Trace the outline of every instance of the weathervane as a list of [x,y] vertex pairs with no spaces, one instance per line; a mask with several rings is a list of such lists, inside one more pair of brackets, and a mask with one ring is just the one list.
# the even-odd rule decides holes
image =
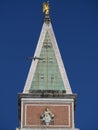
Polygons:
[[43,12],[45,15],[49,15],[50,10],[49,1],[45,2],[43,4]]

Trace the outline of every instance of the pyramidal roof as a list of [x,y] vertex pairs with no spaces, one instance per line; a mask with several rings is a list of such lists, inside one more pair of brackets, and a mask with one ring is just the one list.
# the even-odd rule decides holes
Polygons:
[[46,17],[44,21],[40,36],[38,42],[37,47],[35,51],[34,58],[33,57],[31,65],[28,75],[23,92],[24,93],[28,93],[34,90],[61,90],[66,91],[66,94],[72,94],[71,88],[69,83],[67,75],[63,64],[62,60],[57,43],[53,30],[49,16],[48,18]]

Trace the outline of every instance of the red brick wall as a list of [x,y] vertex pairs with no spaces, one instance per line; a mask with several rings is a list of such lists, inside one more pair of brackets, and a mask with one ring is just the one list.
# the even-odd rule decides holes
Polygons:
[[35,126],[39,127],[44,125],[41,124],[40,117],[44,112],[47,107],[55,116],[54,121],[54,125],[49,125],[49,127],[62,127],[60,126],[64,127],[62,126],[68,127],[72,127],[72,105],[71,103],[63,104],[47,104],[49,103],[41,104],[25,103],[23,105],[23,127],[37,127]]

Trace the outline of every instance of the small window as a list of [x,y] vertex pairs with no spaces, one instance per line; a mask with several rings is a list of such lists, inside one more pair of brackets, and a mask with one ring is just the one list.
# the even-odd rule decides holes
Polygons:
[[42,63],[45,63],[45,57],[42,61]]
[[49,62],[52,63],[53,63],[53,58],[49,58]]
[[44,42],[44,47],[45,47],[48,48],[46,47],[51,47],[51,44],[48,42]]
[[44,79],[44,74],[41,74],[40,77],[42,79]]
[[51,75],[51,80],[55,79],[54,78],[54,74]]

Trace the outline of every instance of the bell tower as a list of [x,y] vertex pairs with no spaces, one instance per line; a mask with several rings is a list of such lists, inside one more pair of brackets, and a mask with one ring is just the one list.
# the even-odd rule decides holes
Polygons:
[[31,57],[32,61],[31,65],[26,82],[24,88],[23,92],[18,94],[18,114],[19,126],[20,127],[15,130],[68,130],[80,130],[75,128],[74,113],[75,109],[76,97],[77,95],[72,93],[72,92],[65,69],[63,63],[58,46],[54,33],[51,22],[50,15],[50,9],[49,2],[44,2],[43,5],[43,12],[45,16],[44,18],[44,22],[42,28],[38,42],[35,52],[34,57]]

